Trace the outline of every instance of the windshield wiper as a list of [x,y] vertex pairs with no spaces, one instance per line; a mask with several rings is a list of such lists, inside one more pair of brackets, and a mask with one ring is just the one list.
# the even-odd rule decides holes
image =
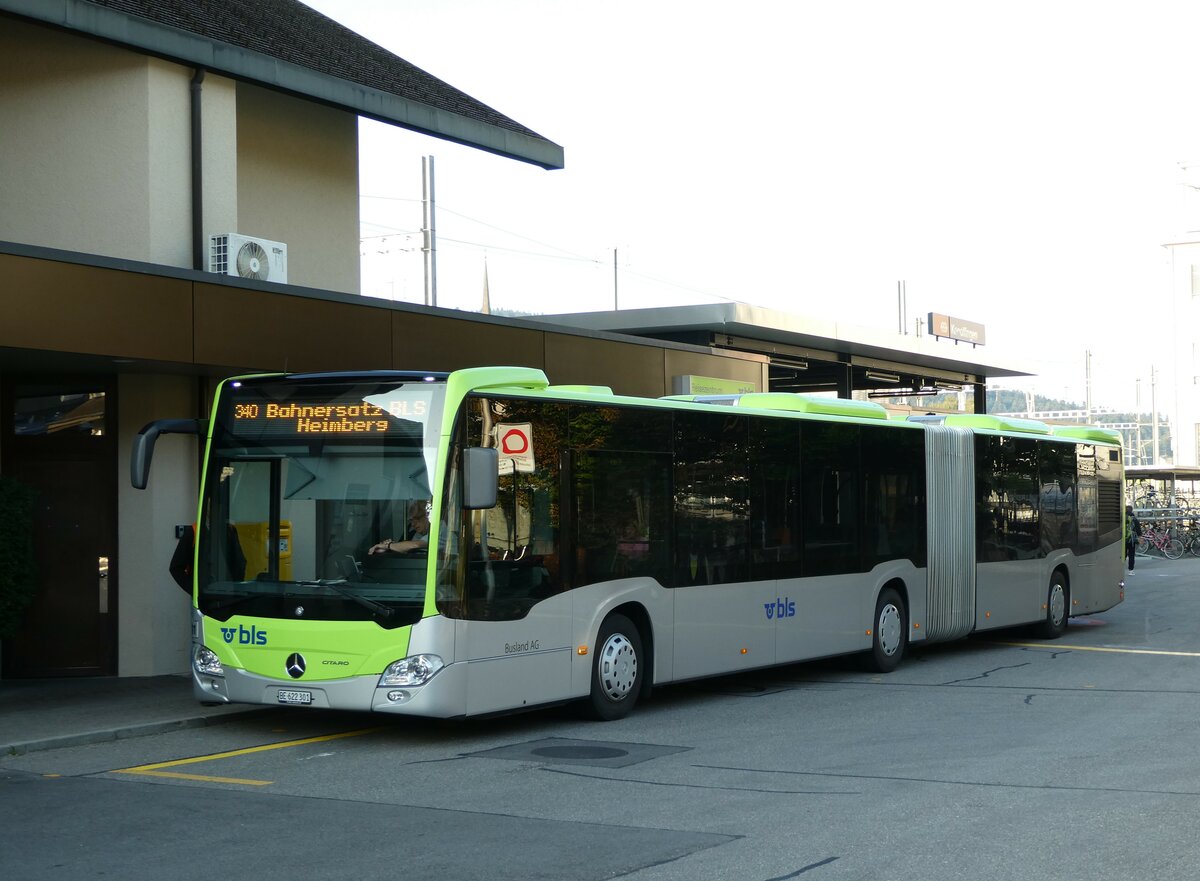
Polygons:
[[291,582],[298,585],[321,587],[328,588],[386,619],[392,616],[394,609],[361,596],[342,586],[348,583],[345,578],[333,579],[301,580]]

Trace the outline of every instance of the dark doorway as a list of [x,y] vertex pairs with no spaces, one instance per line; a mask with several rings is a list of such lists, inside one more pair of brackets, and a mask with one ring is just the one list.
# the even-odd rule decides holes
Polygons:
[[116,455],[114,386],[110,379],[93,377],[84,381],[38,382],[9,379],[3,385],[3,442],[0,448],[0,467],[5,475],[28,485],[36,493],[34,539],[38,592],[16,636],[5,640],[3,648],[3,677],[14,678],[115,675],[117,654],[116,525]]

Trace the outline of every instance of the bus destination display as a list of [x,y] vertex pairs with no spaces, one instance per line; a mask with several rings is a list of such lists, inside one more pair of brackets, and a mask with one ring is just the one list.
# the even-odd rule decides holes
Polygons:
[[430,398],[428,394],[410,392],[376,396],[378,404],[370,401],[320,402],[298,400],[287,402],[235,401],[232,406],[233,428],[239,435],[380,435],[403,428],[397,420],[424,423],[430,411]]

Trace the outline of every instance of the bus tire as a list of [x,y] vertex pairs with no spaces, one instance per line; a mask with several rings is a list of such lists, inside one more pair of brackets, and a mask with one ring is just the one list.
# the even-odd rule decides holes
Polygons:
[[1065,633],[1068,621],[1069,595],[1065,579],[1061,571],[1056,570],[1052,575],[1048,589],[1045,619],[1034,628],[1034,633],[1038,638],[1049,639],[1057,639]]
[[642,689],[644,670],[640,633],[631,620],[621,614],[612,614],[604,620],[597,635],[595,656],[592,665],[591,688],[588,708],[592,717],[602,721],[616,720],[628,714],[636,703]]
[[892,588],[886,588],[880,593],[876,606],[872,629],[872,647],[868,662],[871,669],[880,673],[889,673],[896,669],[902,661],[907,645],[907,616],[903,600],[898,592]]

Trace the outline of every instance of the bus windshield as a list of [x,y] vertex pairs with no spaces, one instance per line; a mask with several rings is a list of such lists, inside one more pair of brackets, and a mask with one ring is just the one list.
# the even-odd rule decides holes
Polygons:
[[427,576],[428,523],[446,385],[428,378],[388,378],[357,381],[317,381],[244,380],[224,385],[217,406],[206,475],[198,549],[198,608],[222,622],[233,615],[306,620],[374,621],[385,629],[412,624],[422,616]]

